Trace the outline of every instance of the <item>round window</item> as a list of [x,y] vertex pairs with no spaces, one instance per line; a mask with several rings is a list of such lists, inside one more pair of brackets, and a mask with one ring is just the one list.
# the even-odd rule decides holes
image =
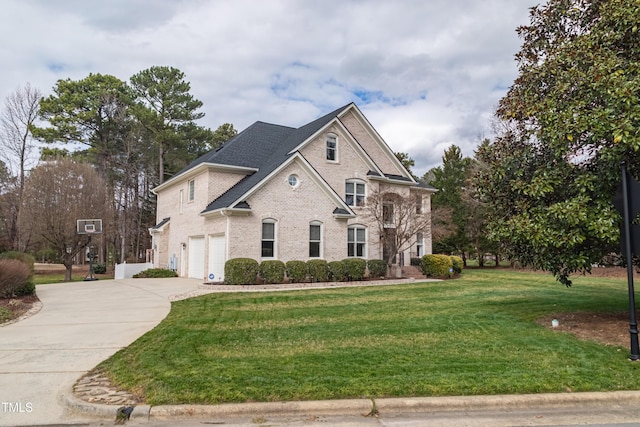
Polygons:
[[299,180],[297,176],[298,175],[293,174],[288,177],[288,182],[291,187],[297,187],[298,183],[299,185]]

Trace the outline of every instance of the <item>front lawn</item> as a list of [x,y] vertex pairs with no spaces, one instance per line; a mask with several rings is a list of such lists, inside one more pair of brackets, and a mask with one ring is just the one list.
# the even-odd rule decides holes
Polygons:
[[640,389],[639,365],[628,361],[628,348],[601,345],[538,325],[534,320],[555,313],[580,311],[619,312],[627,309],[626,280],[580,277],[569,290],[546,274],[513,272],[504,270],[466,270],[458,280],[404,285],[261,293],[213,294],[174,303],[170,315],[156,328],[99,366],[115,383],[143,397],[149,405],[165,404],[332,399],[370,397],[494,394]]

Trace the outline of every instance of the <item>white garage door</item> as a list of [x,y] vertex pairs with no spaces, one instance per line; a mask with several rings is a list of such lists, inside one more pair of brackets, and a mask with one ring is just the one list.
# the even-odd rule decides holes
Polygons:
[[209,241],[209,256],[207,280],[216,282],[225,280],[224,279],[225,249],[225,236],[210,236]]
[[188,278],[204,279],[205,275],[204,263],[205,259],[204,254],[204,237],[198,237],[194,238],[189,238],[188,255]]

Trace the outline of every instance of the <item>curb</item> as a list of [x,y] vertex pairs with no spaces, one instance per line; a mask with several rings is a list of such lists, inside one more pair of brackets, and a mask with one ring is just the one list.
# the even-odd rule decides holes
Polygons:
[[[73,415],[93,418],[108,419],[115,420],[118,408],[127,405],[116,405],[100,404],[87,402],[78,398],[74,395],[72,389],[66,392],[61,394],[59,400],[66,409],[66,412]],[[129,418],[135,420],[148,421],[150,416],[151,406],[147,405],[136,405]]]
[[[135,406],[130,419],[143,421],[158,420],[181,420],[202,418],[275,417],[314,416],[360,416],[379,415],[388,416],[420,413],[466,411],[479,411],[547,408],[554,409],[579,405],[594,407],[601,406],[620,406],[640,404],[640,391],[615,391],[607,392],[555,393],[510,395],[474,396],[419,397],[411,398],[352,399],[319,401],[264,402],[250,403],[231,403],[215,405],[163,405],[157,406],[141,405]],[[61,401],[71,414],[95,418],[114,419],[118,408],[123,405],[92,404],[76,398],[72,392],[61,395]]]

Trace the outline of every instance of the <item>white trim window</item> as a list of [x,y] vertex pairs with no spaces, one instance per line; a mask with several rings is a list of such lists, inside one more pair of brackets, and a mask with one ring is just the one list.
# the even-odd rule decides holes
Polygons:
[[366,194],[366,185],[363,181],[357,180],[347,180],[345,184],[345,201],[348,206],[364,206]]
[[261,234],[261,258],[276,258],[276,221],[272,219],[266,219],[262,221]]
[[416,254],[418,258],[421,258],[424,254],[425,256],[424,249],[424,236],[422,232],[418,232],[416,238]]
[[309,224],[309,258],[322,258],[322,225],[319,221],[314,221]]
[[326,160],[333,162],[338,162],[338,142],[336,134],[328,134],[326,140]]
[[362,226],[354,225],[349,227],[348,228],[348,246],[347,257],[357,257],[366,258],[366,228]]
[[188,200],[189,202],[193,202],[195,198],[195,180],[193,179],[188,181]]

